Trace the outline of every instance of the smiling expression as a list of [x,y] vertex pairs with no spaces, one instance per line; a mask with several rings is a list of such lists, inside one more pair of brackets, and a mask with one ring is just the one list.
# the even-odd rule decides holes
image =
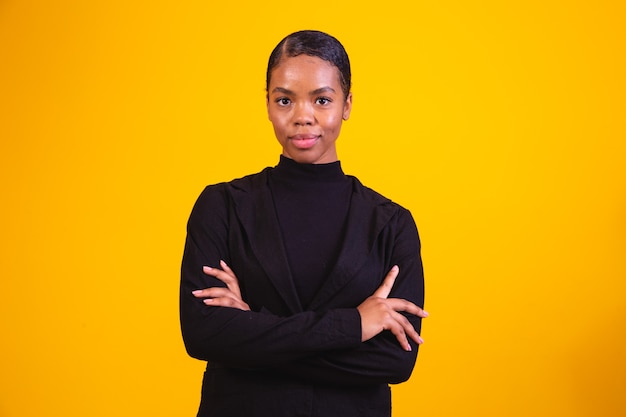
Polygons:
[[334,65],[317,57],[306,55],[299,55],[295,57],[284,57],[272,71],[268,89],[267,104],[269,118],[273,125],[275,134],[283,150],[283,155],[300,163],[322,164],[337,161],[336,143],[343,121],[349,119],[352,103],[352,96],[345,97],[341,87],[339,71]]

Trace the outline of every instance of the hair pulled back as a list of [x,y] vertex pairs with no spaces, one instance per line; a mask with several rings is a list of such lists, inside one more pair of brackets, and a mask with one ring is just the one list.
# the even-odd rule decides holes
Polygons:
[[295,57],[301,55],[307,55],[317,57],[332,64],[339,70],[340,78],[340,82],[344,95],[344,99],[348,97],[351,87],[351,74],[349,58],[343,46],[337,39],[332,36],[320,31],[308,30],[303,30],[291,34],[282,39],[274,49],[270,55],[268,63],[266,78],[266,90],[269,91],[269,87],[272,70],[281,63],[280,62],[283,57]]

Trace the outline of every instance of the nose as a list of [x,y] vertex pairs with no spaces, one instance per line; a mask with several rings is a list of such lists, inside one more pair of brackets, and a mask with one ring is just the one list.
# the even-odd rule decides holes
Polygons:
[[300,102],[295,106],[294,111],[294,122],[297,126],[301,126],[312,125],[315,119],[313,106],[307,102]]

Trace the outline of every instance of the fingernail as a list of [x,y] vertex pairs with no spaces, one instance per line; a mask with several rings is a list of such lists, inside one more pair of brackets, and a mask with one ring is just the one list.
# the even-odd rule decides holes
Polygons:
[[208,266],[203,266],[203,270],[206,271],[210,271],[212,268]]
[[191,292],[193,293],[192,294],[197,296],[198,295],[202,293],[202,290],[195,290]]
[[411,345],[408,343],[407,344],[406,350],[410,352],[412,349]]
[[227,265],[225,261],[224,260],[220,260],[220,265],[225,266],[223,265]]
[[422,310],[425,317],[428,317],[429,315],[429,313],[427,311],[423,310]]
[[424,342],[424,340],[420,337],[418,337],[418,342],[421,344],[425,343]]
[[213,300],[214,299],[209,298],[202,301],[206,304],[210,304]]
[[400,268],[396,265],[394,265],[392,268],[392,270],[396,271]]

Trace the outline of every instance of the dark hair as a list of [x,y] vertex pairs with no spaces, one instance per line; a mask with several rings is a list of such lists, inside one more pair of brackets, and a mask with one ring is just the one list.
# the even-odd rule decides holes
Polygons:
[[307,55],[317,57],[332,64],[339,70],[340,76],[340,82],[345,98],[347,98],[351,88],[351,74],[349,58],[343,46],[337,39],[332,36],[320,31],[305,30],[292,33],[279,42],[270,55],[267,69],[266,80],[266,90],[269,91],[269,87],[272,70],[279,65],[284,54],[287,57],[295,57],[301,55]]

